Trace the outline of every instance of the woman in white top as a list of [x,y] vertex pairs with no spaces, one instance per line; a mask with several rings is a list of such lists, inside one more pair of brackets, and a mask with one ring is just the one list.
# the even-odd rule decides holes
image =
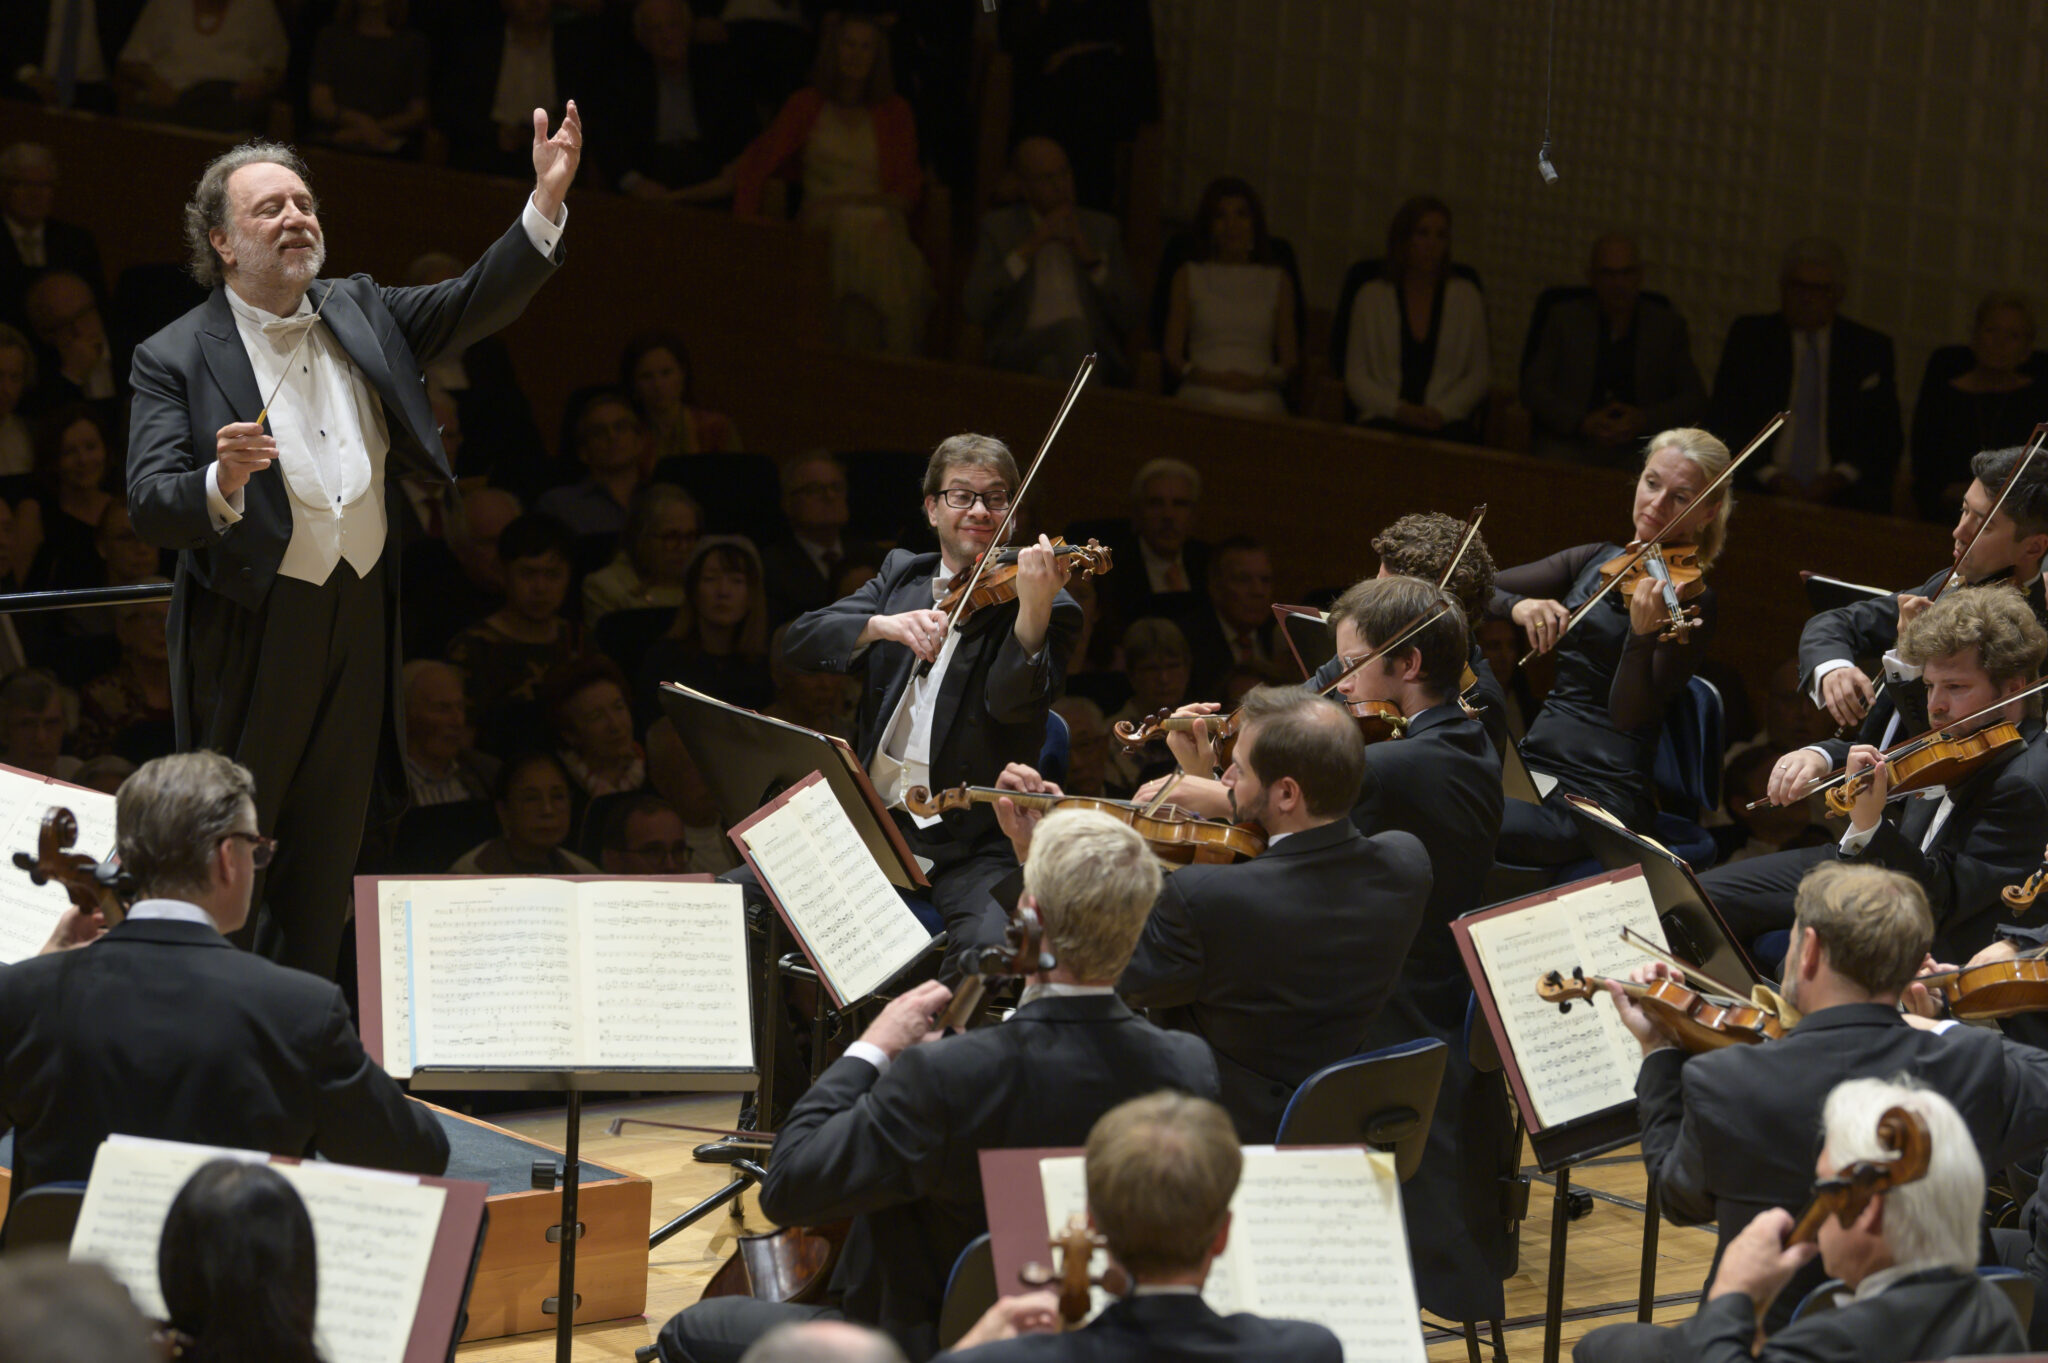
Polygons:
[[1403,204],[1390,224],[1382,275],[1360,289],[1352,310],[1345,361],[1344,384],[1365,425],[1475,443],[1480,439],[1478,414],[1489,390],[1489,345],[1482,297],[1474,283],[1450,271],[1451,214],[1440,200],[1422,195]]
[[281,82],[288,55],[288,37],[273,0],[148,0],[118,60],[120,79],[130,97],[122,110],[135,116],[199,127],[230,130],[256,126],[266,102]]
[[1175,272],[1163,341],[1164,359],[1182,384],[1175,395],[1183,400],[1240,411],[1278,415],[1287,411],[1282,392],[1295,367],[1297,347],[1293,291],[1285,272],[1274,262],[1261,201],[1247,182],[1225,177],[1208,185],[1196,213],[1198,243],[1196,256]]

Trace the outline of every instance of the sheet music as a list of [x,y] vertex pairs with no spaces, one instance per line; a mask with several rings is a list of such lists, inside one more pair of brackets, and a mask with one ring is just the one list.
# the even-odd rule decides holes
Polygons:
[[[314,1228],[318,1289],[316,1332],[326,1363],[403,1363],[446,1197],[445,1190],[411,1177],[311,1162],[273,1167],[298,1190]],[[267,1163],[267,1154],[115,1136],[99,1147],[71,1247],[71,1258],[100,1261],[126,1286],[142,1313],[157,1320],[167,1315],[157,1275],[158,1245],[171,1202],[195,1170],[216,1157]]]
[[867,997],[926,948],[931,937],[897,895],[828,786],[821,778],[795,791],[783,806],[741,833],[762,874],[839,1001],[851,1003]]
[[[1248,1312],[1267,1317],[1310,1321],[1328,1327],[1342,1342],[1346,1357],[1422,1363],[1425,1355],[1393,1156],[1359,1150],[1285,1150],[1246,1146],[1243,1173],[1231,1205],[1233,1216],[1228,1246],[1214,1261],[1201,1295],[1219,1315]],[[1084,1158],[1075,1156],[1044,1159],[1039,1166],[1049,1227],[1054,1235],[1086,1205]],[[1093,1289],[1090,1319],[1110,1302],[1108,1294]],[[1091,1273],[1100,1273],[1108,1259],[1100,1249],[1091,1260]],[[1313,1254],[1303,1253],[1304,1243],[1317,1246]]]
[[1588,973],[1620,978],[1648,959],[1620,939],[1624,924],[1661,946],[1666,941],[1640,869],[1618,881],[1588,887],[1533,907],[1472,923],[1470,932],[1540,1126],[1547,1128],[1633,1101],[1635,1077],[1641,1062],[1641,1050],[1604,993],[1591,1001],[1575,1001],[1567,1014],[1539,997],[1536,983],[1550,970],[1569,975],[1575,965]]
[[413,881],[386,880],[378,882],[380,979],[383,1055],[375,1057],[394,1079],[405,1080],[411,1076],[413,1043],[410,1001],[411,971],[408,947]]
[[754,1060],[742,890],[736,885],[627,880],[580,883],[582,940],[579,985],[584,1064],[591,1065],[751,1068]]
[[577,886],[572,882],[534,877],[469,881],[415,882],[410,924],[411,1002],[414,1017],[412,1065],[458,1068],[475,1066],[568,1067],[576,1064]]
[[15,852],[37,855],[41,822],[50,808],[59,805],[71,809],[77,820],[80,834],[71,850],[105,860],[114,849],[115,797],[96,791],[59,785],[12,769],[0,768],[0,964],[9,964],[38,954],[70,903],[67,891],[57,882],[38,887],[11,862]]

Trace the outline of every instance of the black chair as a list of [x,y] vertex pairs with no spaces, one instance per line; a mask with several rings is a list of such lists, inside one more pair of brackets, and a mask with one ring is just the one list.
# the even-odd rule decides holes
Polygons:
[[942,1349],[951,1348],[999,1298],[989,1234],[984,1233],[971,1240],[961,1251],[951,1271],[942,1304],[938,1330],[938,1341]]
[[13,1254],[36,1249],[68,1246],[84,1200],[85,1184],[76,1180],[46,1184],[26,1190],[17,1198],[0,1227],[0,1254]]
[[1444,1042],[1434,1039],[1417,1039],[1348,1058],[1319,1070],[1300,1085],[1284,1111],[1275,1145],[1345,1145],[1362,1143],[1395,1155],[1398,1175],[1403,1182],[1412,1177],[1420,1164],[1448,1053]]
[[678,612],[675,607],[644,607],[612,610],[601,616],[590,631],[597,648],[618,665],[628,678],[638,678],[648,650],[674,623]]
[[500,828],[492,801],[479,799],[437,805],[409,807],[399,820],[382,871],[387,874],[442,874],[467,851],[499,835]]

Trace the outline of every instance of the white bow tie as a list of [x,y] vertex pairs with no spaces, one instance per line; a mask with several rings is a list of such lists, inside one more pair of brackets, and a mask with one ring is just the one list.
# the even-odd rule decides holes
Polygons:
[[265,335],[291,335],[309,328],[311,324],[318,320],[318,316],[315,312],[307,311],[288,317],[262,321],[259,325]]

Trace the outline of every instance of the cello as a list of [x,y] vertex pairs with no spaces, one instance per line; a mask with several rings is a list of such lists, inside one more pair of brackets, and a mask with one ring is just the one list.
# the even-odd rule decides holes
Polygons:
[[12,862],[39,887],[55,881],[65,887],[73,908],[59,923],[47,948],[85,945],[122,920],[135,893],[133,878],[120,870],[116,862],[102,863],[88,854],[74,851],[79,832],[76,816],[67,807],[51,806],[40,823],[36,855],[14,852]]

